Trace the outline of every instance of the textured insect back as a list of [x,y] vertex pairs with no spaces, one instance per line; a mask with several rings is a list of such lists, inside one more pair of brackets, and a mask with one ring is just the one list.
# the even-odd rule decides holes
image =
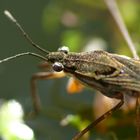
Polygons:
[[[106,77],[112,77],[119,74],[120,73],[120,69],[124,66],[120,63],[108,53],[104,51],[92,51],[90,52],[85,52],[78,54],[74,55],[74,54],[68,56],[67,60],[66,58],[67,63],[68,63],[76,67],[76,72],[86,76],[88,76],[92,78],[99,79]],[[74,61],[75,60],[77,61]]]

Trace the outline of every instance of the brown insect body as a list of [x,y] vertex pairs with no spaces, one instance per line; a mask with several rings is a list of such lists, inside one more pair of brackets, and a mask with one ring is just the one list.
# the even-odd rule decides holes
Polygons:
[[123,94],[134,96],[140,96],[140,76],[138,76],[138,73],[140,73],[140,61],[137,61],[133,59],[121,56],[122,55],[111,54],[104,51],[92,51],[90,52],[74,53],[54,52],[49,53],[46,57],[47,58],[49,62],[53,63],[58,62],[62,64],[64,68],[63,69],[64,72],[73,76],[77,79],[83,84],[90,87],[98,90],[106,96],[119,99],[122,98]]
[[[35,113],[39,112],[41,108],[39,97],[37,93],[36,82],[39,80],[45,80],[53,78],[60,78],[65,76],[66,74],[72,76],[84,85],[88,86],[97,90],[104,94],[106,96],[113,98],[120,99],[120,102],[113,107],[108,111],[99,117],[76,135],[72,140],[78,140],[87,132],[100,122],[109,116],[115,111],[119,109],[124,103],[124,95],[130,95],[134,97],[140,97],[140,61],[130,58],[124,57],[120,55],[113,54],[102,51],[96,51],[76,53],[72,53],[68,51],[68,48],[64,47],[60,48],[57,52],[50,52],[40,47],[32,41],[32,39],[26,33],[21,26],[11,14],[9,11],[4,11],[5,15],[13,22],[15,23],[18,28],[22,33],[28,42],[32,44],[35,48],[46,54],[45,57],[41,55],[35,53],[29,52],[21,53],[7,58],[0,61],[1,63],[23,56],[28,55],[33,56],[45,61],[45,65],[42,65],[42,68],[46,68],[47,71],[34,74],[31,79],[31,95],[33,103]],[[139,111],[137,113],[137,139],[140,140],[140,134]],[[138,55],[134,53],[134,57]],[[136,104],[138,105],[138,99]],[[63,73],[58,73],[61,72]]]

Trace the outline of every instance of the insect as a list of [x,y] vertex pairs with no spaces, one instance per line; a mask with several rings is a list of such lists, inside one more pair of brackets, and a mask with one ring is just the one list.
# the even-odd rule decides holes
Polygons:
[[133,97],[140,97],[140,61],[135,59],[130,58],[115,54],[113,54],[103,51],[95,51],[78,53],[70,52],[68,48],[66,47],[59,48],[57,52],[50,52],[41,48],[33,42],[13,16],[7,11],[4,13],[9,17],[12,22],[14,22],[23,34],[26,39],[36,48],[43,52],[45,56],[30,52],[23,53],[1,60],[0,63],[14,59],[21,56],[30,55],[38,58],[45,61],[50,69],[48,72],[33,74],[31,81],[31,87],[32,91],[31,94],[33,102],[33,106],[36,113],[37,113],[41,110],[40,101],[36,90],[36,80],[41,79],[60,78],[66,75],[72,76],[82,84],[90,87],[95,89],[99,91],[106,96],[117,99],[119,100],[118,104],[111,109],[96,120],[86,128],[75,136],[72,140],[78,140],[90,129],[108,116],[112,114],[114,111],[119,109],[123,105],[124,101],[124,96],[129,95]]

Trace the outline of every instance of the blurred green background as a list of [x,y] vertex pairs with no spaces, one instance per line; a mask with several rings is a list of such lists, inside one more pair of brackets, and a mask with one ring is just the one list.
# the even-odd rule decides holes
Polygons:
[[[55,51],[60,47],[65,45],[69,47],[71,51],[79,52],[84,50],[85,48],[96,49],[103,49],[109,52],[132,56],[123,38],[109,12],[103,0],[73,0],[69,1],[63,0],[18,0],[0,0],[0,59],[22,52],[32,51],[33,52],[37,52],[22,36],[17,30],[14,24],[7,19],[3,13],[4,9],[10,10],[26,31],[32,38],[35,42],[47,50],[51,51]],[[34,132],[36,140],[69,140],[78,132],[77,125],[79,127],[88,121],[89,123],[95,119],[96,111],[94,111],[93,106],[95,100],[100,104],[99,109],[101,109],[100,98],[96,99],[96,92],[86,88],[82,93],[71,95],[67,94],[66,89],[68,78],[50,80],[46,81],[38,81],[38,88],[44,112],[34,118],[29,118],[27,117],[32,108],[32,104],[30,96],[30,79],[32,74],[41,71],[36,67],[40,62],[39,60],[28,56],[19,59],[0,64],[0,99],[5,100],[15,99],[21,104],[25,112],[25,122]],[[113,140],[132,140],[136,139],[135,116],[134,111],[125,113],[123,111],[119,111],[114,114],[112,118],[109,118],[103,129],[100,128],[92,130],[91,135],[84,139]],[[140,0],[117,0],[119,7],[128,29],[139,51],[140,23]],[[82,119],[77,121],[75,126],[71,123],[66,126],[59,125],[60,123],[66,116],[71,114],[76,117],[71,122],[76,121],[77,117]],[[114,123],[108,123],[113,120]]]

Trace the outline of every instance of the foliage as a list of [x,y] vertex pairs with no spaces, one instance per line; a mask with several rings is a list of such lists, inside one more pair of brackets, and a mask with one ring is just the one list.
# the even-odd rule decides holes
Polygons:
[[19,103],[13,100],[12,100],[8,102],[4,102],[0,104],[2,104],[0,108],[0,135],[2,139],[7,140],[34,140],[34,135],[31,129],[26,125],[25,124],[23,120],[23,111]]

